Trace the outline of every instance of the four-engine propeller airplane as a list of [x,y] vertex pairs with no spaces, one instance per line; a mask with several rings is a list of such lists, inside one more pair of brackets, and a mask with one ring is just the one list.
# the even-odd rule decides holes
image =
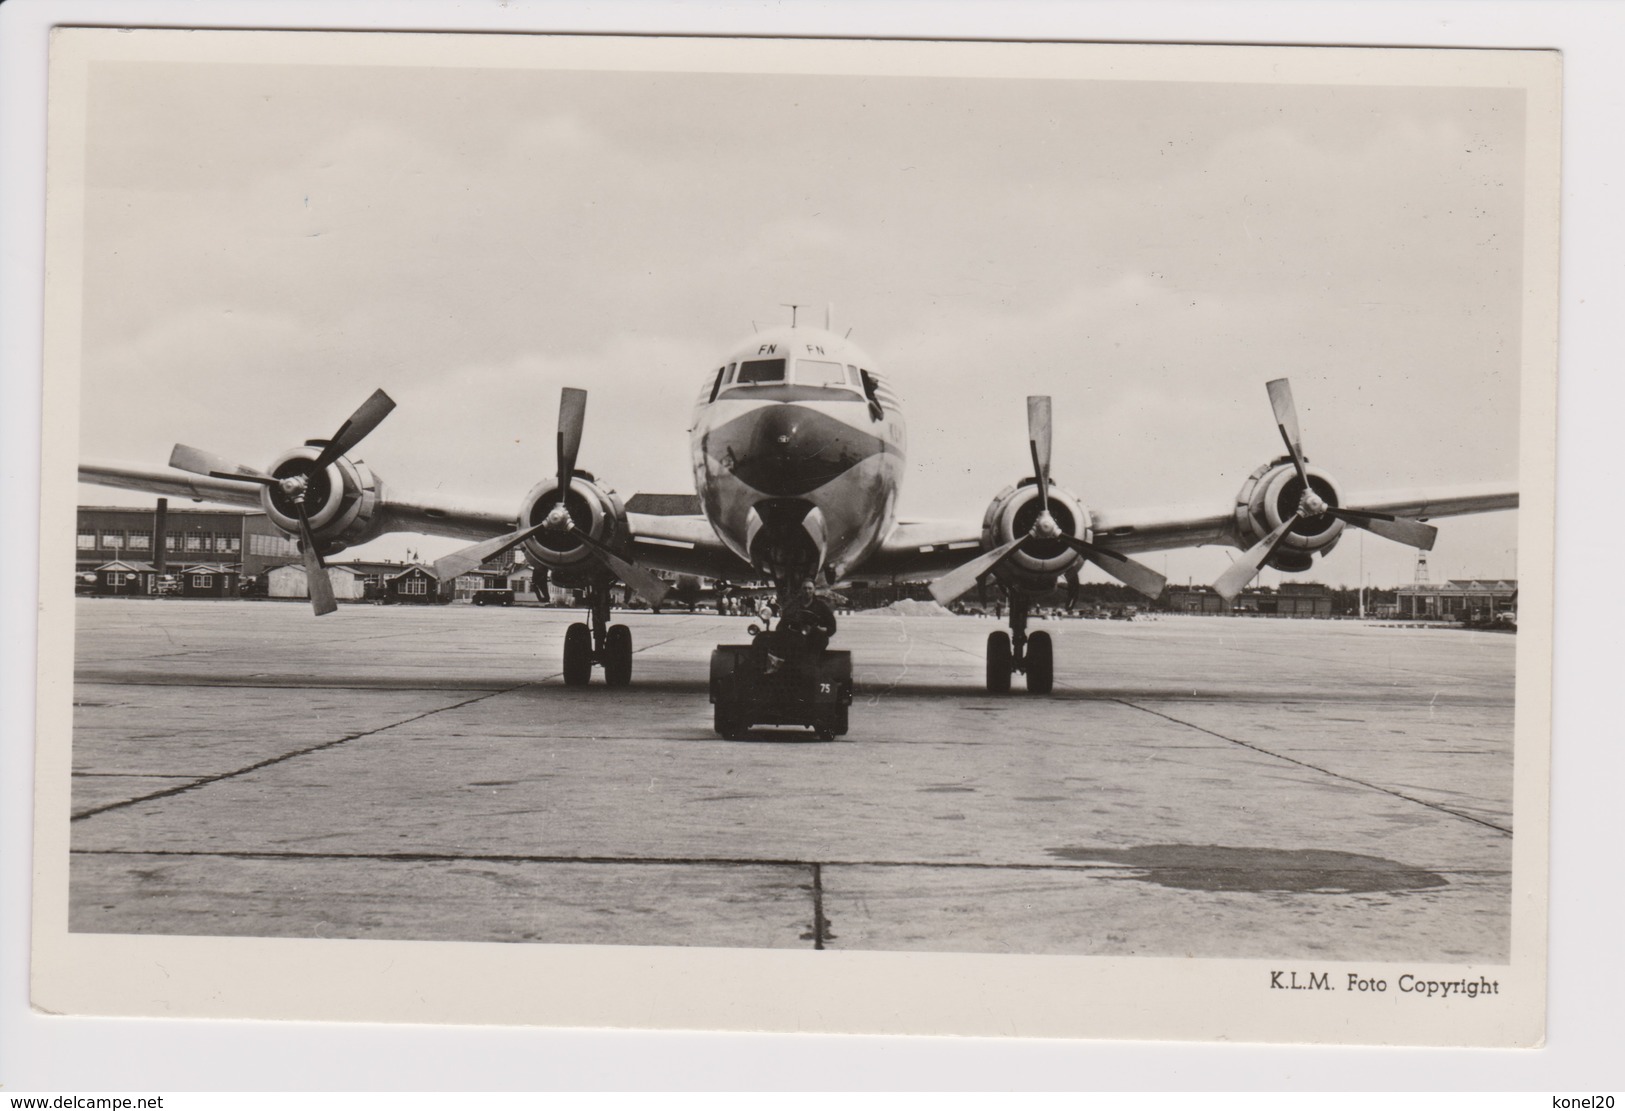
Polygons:
[[1164,577],[1132,558],[1134,554],[1211,544],[1231,545],[1244,552],[1213,586],[1230,600],[1266,566],[1300,573],[1337,543],[1346,524],[1425,551],[1437,535],[1422,519],[1517,508],[1518,493],[1504,488],[1456,487],[1346,498],[1331,475],[1306,461],[1290,387],[1284,378],[1267,383],[1276,426],[1288,452],[1251,472],[1230,506],[1199,516],[1093,507],[1051,480],[1051,398],[1028,397],[1029,452],[1034,472],[993,496],[978,524],[900,520],[895,513],[906,453],[906,427],[898,399],[864,351],[830,331],[792,325],[751,336],[704,376],[691,431],[692,464],[702,515],[670,516],[631,512],[609,487],[576,465],[585,421],[586,391],[566,388],[561,399],[554,470],[527,493],[513,516],[396,494],[353,452],[395,406],[379,389],[327,440],[308,440],[260,470],[177,444],[169,466],[188,475],[95,464],[80,465],[79,481],[261,509],[282,531],[299,538],[316,614],[337,608],[322,558],[387,533],[403,531],[478,541],[434,564],[443,580],[517,546],[556,583],[583,591],[592,622],[569,627],[562,652],[565,684],[586,685],[597,664],[612,687],[631,681],[633,640],[626,625],[611,624],[611,586],[618,580],[655,607],[668,589],[653,570],[747,582],[771,582],[785,599],[807,582],[833,584],[849,578],[929,581],[932,595],[943,605],[991,580],[1007,595],[1009,628],[988,636],[985,684],[991,692],[1009,691],[1013,671],[1024,673],[1029,691],[1047,694],[1053,685],[1053,648],[1047,633],[1025,629],[1032,600],[1065,578],[1074,586],[1084,561],[1151,598],[1163,591]]

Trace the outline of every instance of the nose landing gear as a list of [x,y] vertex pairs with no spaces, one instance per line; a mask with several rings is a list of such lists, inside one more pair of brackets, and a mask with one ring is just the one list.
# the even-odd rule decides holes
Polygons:
[[607,687],[622,687],[631,683],[633,644],[630,628],[622,624],[609,624],[611,609],[608,584],[597,583],[587,589],[592,624],[576,622],[566,630],[563,655],[563,678],[566,686],[583,687],[589,685],[594,664],[602,665]]
[[1049,633],[1039,630],[1028,635],[1026,628],[1029,606],[1028,598],[1018,590],[1009,593],[1009,613],[1010,633],[1000,630],[989,634],[987,642],[986,687],[990,693],[1001,694],[1010,692],[1013,672],[1025,673],[1027,690],[1035,694],[1047,694],[1053,691],[1053,645]]

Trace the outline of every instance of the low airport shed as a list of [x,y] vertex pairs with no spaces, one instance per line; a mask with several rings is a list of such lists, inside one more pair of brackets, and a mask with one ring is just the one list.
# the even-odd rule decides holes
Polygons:
[[[292,564],[271,569],[267,574],[269,596],[273,598],[309,598],[308,581],[304,567],[300,564]],[[361,599],[363,591],[363,586],[358,576],[343,567],[327,567],[326,571],[336,600],[345,601]]]
[[185,568],[180,575],[180,592],[183,597],[236,597],[238,593],[239,574],[236,569],[217,564],[196,564]]
[[495,589],[503,589],[507,587],[507,575],[499,571],[477,570],[457,577],[454,581],[453,600],[460,602],[471,602],[480,591]]
[[151,563],[115,560],[95,568],[96,582],[95,593],[99,595],[116,596],[141,596],[154,594],[156,590],[157,572]]
[[453,583],[442,584],[429,567],[416,563],[398,574],[385,579],[385,601],[412,604],[434,604],[450,600]]

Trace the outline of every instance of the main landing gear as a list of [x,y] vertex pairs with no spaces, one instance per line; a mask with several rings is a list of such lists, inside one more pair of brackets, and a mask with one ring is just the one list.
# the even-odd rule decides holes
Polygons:
[[611,607],[608,584],[595,584],[586,591],[591,615],[591,626],[578,622],[569,626],[566,632],[563,655],[563,676],[566,686],[583,687],[590,683],[593,665],[598,664],[603,667],[606,686],[621,687],[629,684],[631,680],[633,647],[630,628],[621,624],[610,625]]
[[990,633],[987,640],[986,687],[990,693],[1009,693],[1013,672],[1022,671],[1026,676],[1027,691],[1036,694],[1049,694],[1053,688],[1053,646],[1049,633],[1042,631],[1026,633],[1029,599],[1019,591],[1010,591],[1009,596],[1009,613],[1010,633],[1001,630]]

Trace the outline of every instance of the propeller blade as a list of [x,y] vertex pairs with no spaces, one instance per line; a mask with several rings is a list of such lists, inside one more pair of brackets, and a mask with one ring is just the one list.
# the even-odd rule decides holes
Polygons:
[[1385,538],[1425,551],[1432,550],[1438,534],[1437,528],[1419,521],[1348,509],[1336,508],[1328,511],[1330,515]]
[[1047,396],[1029,396],[1027,400],[1029,433],[1029,444],[1042,507],[1047,512],[1049,507],[1048,491],[1052,448],[1052,427],[1051,398]]
[[1077,567],[1073,566],[1066,571],[1064,576],[1068,589],[1065,605],[1067,611],[1073,611],[1076,607],[1080,591],[1080,582]]
[[1227,602],[1232,601],[1252,580],[1269,560],[1301,517],[1301,513],[1295,513],[1287,520],[1249,549],[1224,572],[1214,584],[1214,588]]
[[1301,441],[1301,434],[1289,381],[1286,377],[1267,382],[1267,389],[1279,431],[1292,459],[1299,478],[1307,489],[1309,483]]
[[561,392],[557,437],[558,489],[561,505],[570,487],[570,480],[574,471],[582,436],[587,395],[585,390],[574,388],[564,388]]
[[382,389],[377,389],[340,427],[326,444],[313,464],[314,471],[324,469],[342,456],[347,454],[378,426],[387,415],[395,408],[396,404]]
[[929,590],[933,598],[941,605],[947,605],[972,589],[978,581],[1031,536],[1029,532],[954,569],[929,584]]
[[238,479],[256,482],[263,485],[274,486],[278,484],[277,480],[261,471],[226,459],[220,456],[185,445],[175,444],[168,464],[174,468],[206,476]]
[[621,558],[578,528],[572,528],[569,533],[585,546],[640,597],[652,607],[658,607],[671,587],[643,568]]
[[303,501],[299,501],[297,505],[302,543],[302,558],[307,577],[308,591],[316,617],[335,611],[337,607],[332,585],[311,530]]
[[1156,599],[1161,595],[1166,585],[1165,576],[1120,553],[1094,545],[1071,536],[1062,536],[1058,538],[1114,578],[1151,599]]
[[488,560],[507,551],[543,530],[545,523],[511,532],[473,545],[436,560],[433,565],[438,579],[445,580],[458,577],[475,569]]

